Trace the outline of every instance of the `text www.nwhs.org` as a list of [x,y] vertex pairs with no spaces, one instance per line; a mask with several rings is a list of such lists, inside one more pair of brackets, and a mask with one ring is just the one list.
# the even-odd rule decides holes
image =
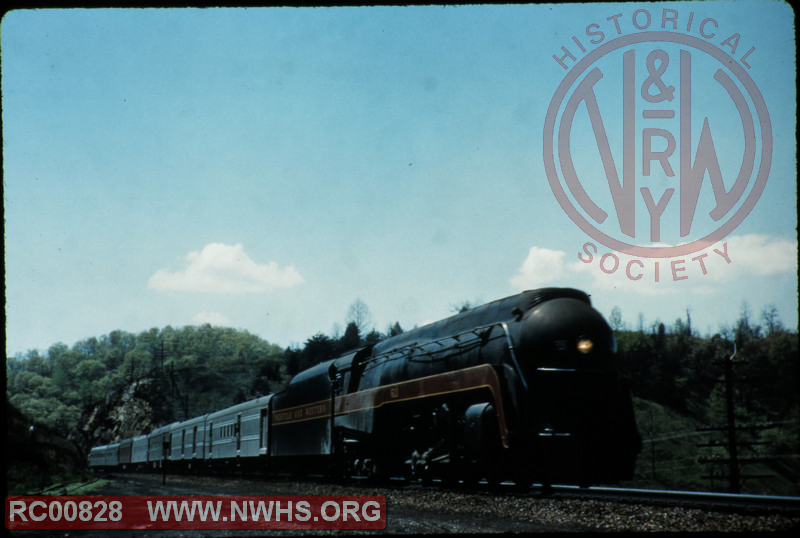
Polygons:
[[320,505],[318,510],[313,510],[310,502],[305,500],[295,501],[265,500],[253,501],[228,501],[229,509],[225,511],[223,501],[199,500],[146,501],[151,522],[186,521],[221,521],[266,522],[295,521],[306,522],[310,521],[343,522],[379,521],[382,516],[381,504],[376,501],[367,501],[363,503],[353,500],[327,500]]

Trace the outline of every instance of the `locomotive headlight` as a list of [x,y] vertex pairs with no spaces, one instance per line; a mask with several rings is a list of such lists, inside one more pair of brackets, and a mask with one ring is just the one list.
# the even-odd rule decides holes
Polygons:
[[588,354],[593,348],[593,343],[590,339],[586,338],[581,338],[577,343],[577,347],[578,351],[584,354]]

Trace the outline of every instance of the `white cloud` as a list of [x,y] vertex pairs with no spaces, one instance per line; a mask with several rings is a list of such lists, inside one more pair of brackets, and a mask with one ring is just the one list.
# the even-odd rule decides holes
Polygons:
[[534,289],[549,284],[562,278],[565,271],[564,259],[566,252],[537,247],[531,247],[528,255],[516,275],[510,279],[510,284],[517,289]]
[[510,283],[517,289],[530,289],[557,282],[561,284],[568,281],[596,290],[600,289],[634,293],[641,296],[656,296],[676,293],[690,293],[695,296],[707,296],[719,293],[722,285],[740,277],[762,277],[788,273],[797,273],[797,242],[758,234],[732,236],[702,251],[677,258],[657,260],[632,257],[600,246],[594,250],[580,252],[581,260],[577,257],[565,262],[566,252],[533,247]]
[[256,293],[275,288],[288,287],[302,283],[303,279],[293,265],[281,269],[277,263],[259,264],[253,261],[245,252],[241,244],[230,246],[218,243],[207,244],[201,252],[190,252],[186,257],[186,266],[184,270],[173,272],[167,269],[160,269],[149,279],[148,286],[152,289],[163,291],[209,292],[220,293]]
[[[591,264],[577,262],[567,269],[592,273],[596,285],[606,287],[629,288],[645,295],[655,295],[687,290],[690,285],[692,294],[709,294],[719,291],[719,286],[741,278],[763,277],[797,273],[797,242],[761,234],[750,234],[739,236],[730,236],[703,250],[677,258],[661,259],[641,259],[606,250],[600,250]],[[600,257],[608,252],[614,253],[619,260],[619,269],[612,274],[604,273],[600,268]],[[626,272],[630,262],[633,276],[643,275],[635,281],[627,276]],[[605,266],[606,270],[613,266],[614,259],[609,257]],[[659,266],[658,283],[655,277],[655,266],[657,262]]]
[[751,234],[742,236],[731,236],[727,240],[731,261],[730,267],[736,276],[747,275],[768,276],[786,272],[796,273],[798,268],[797,264],[798,246],[797,241],[791,241],[760,234]]
[[216,312],[209,312],[203,311],[195,315],[192,319],[193,322],[199,325],[205,324],[207,323],[216,326],[230,326],[231,324],[230,320],[225,316]]
[[634,261],[635,259],[610,251],[612,255],[602,258],[607,253],[602,251],[594,256],[591,263],[576,261],[567,265],[569,271],[585,275],[592,280],[587,281],[587,286],[593,290],[610,290],[634,292],[644,296],[664,295],[676,292],[675,288],[670,286],[666,281],[669,270],[662,261],[659,265],[659,282],[655,282],[655,262],[651,260],[644,260]]

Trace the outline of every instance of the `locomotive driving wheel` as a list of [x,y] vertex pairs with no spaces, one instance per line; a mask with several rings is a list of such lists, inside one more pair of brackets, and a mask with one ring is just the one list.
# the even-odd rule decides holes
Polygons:
[[442,403],[429,412],[417,414],[406,431],[409,441],[407,449],[407,456],[404,463],[406,469],[405,474],[411,480],[419,480],[423,482],[428,482],[434,478],[448,479],[452,458],[452,432],[454,423],[453,414],[446,403]]

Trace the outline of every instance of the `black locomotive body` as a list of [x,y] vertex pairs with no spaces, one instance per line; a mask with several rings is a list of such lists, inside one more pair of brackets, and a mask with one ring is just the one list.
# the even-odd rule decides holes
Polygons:
[[299,375],[272,402],[272,457],[302,465],[317,462],[342,475],[405,476],[584,484],[631,479],[640,443],[628,390],[618,377],[614,334],[583,292],[571,289],[549,288],[530,291],[499,300],[398,336],[319,365]]
[[296,375],[284,391],[180,423],[169,425],[133,440],[131,450],[119,451],[126,442],[92,448],[89,466],[114,469],[122,458],[135,467],[197,470],[210,467],[259,469],[268,472],[320,472],[340,476],[361,476],[426,478],[577,484],[609,483],[632,478],[636,458],[641,446],[628,389],[619,376],[614,334],[584,292],[566,288],[543,288],[495,301],[322,363]]

